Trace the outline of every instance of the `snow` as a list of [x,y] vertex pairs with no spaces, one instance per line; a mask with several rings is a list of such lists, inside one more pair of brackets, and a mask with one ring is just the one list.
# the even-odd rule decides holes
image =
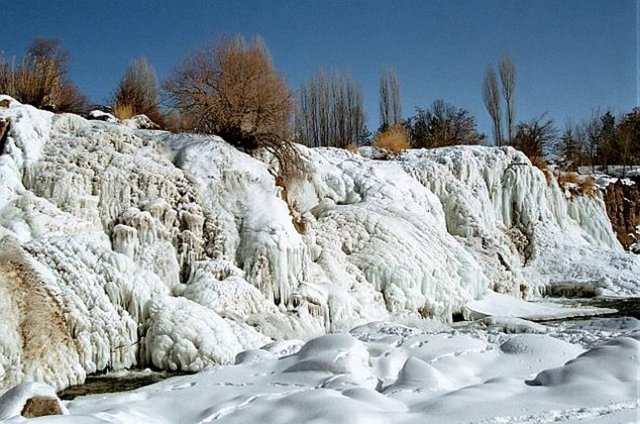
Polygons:
[[469,302],[465,306],[465,314],[466,318],[472,320],[492,316],[497,316],[509,318],[520,318],[528,320],[548,320],[582,316],[590,316],[618,312],[614,309],[602,308],[572,307],[565,307],[554,303],[534,302],[536,303],[522,301],[513,297],[495,293],[490,293],[481,300]]
[[612,176],[615,178],[624,178],[625,176],[632,177],[640,175],[640,166],[637,164],[633,165],[629,165],[625,166],[619,165],[611,165],[607,166],[605,175],[605,170],[604,166],[597,166],[593,169],[589,166],[582,166],[578,167],[578,172],[583,175],[594,174],[601,176]]
[[523,154],[509,147],[497,149],[478,146],[409,151],[399,157],[404,169],[433,191],[441,201],[445,211],[447,230],[461,241],[474,255],[490,278],[494,290],[505,293],[513,292],[519,289],[543,291],[547,285],[572,283],[593,285],[603,294],[631,295],[638,292],[639,276],[638,257],[624,253],[611,228],[602,199],[583,196],[566,200],[555,181],[547,182],[542,172],[533,166]]
[[[153,366],[164,369],[203,372],[182,380],[130,394],[70,403],[73,414],[93,414],[94,421],[149,417],[154,407],[167,414],[169,423],[214,420],[288,420],[316,418],[370,422],[419,419],[427,410],[442,418],[454,399],[482,399],[500,398],[498,405],[541,389],[522,383],[540,371],[561,366],[597,340],[611,340],[629,329],[567,329],[560,333],[528,320],[597,312],[523,302],[556,291],[637,297],[640,290],[640,258],[624,251],[616,240],[600,197],[565,196],[552,177],[549,181],[524,155],[511,148],[465,147],[408,151],[386,162],[364,149],[361,156],[337,149],[299,149],[305,177],[287,184],[285,197],[268,154],[255,159],[216,137],[153,131],[65,114],[54,115],[14,101],[0,115],[12,119],[0,164],[0,389],[33,379],[59,389],[82,382],[89,373]],[[610,402],[589,396],[561,405],[559,415],[581,406],[622,405],[612,415],[626,414],[628,398],[617,391]],[[468,329],[445,332],[442,327],[461,314],[481,319]],[[499,348],[513,334],[524,336],[507,354]],[[529,411],[505,411],[511,417],[542,413],[534,401]],[[494,409],[472,420],[491,419],[503,412]],[[527,353],[536,351],[544,359],[538,363]],[[305,221],[306,231],[294,225],[293,219]],[[624,343],[611,349],[626,351]],[[428,404],[432,394],[438,407]]]
[[[61,403],[58,399],[55,390],[50,386],[41,383],[25,382],[16,386],[4,393],[0,397],[0,420],[5,420],[12,417],[19,416],[27,400],[34,397],[43,397],[58,400],[59,404]],[[67,413],[66,409],[60,404],[63,413]]]
[[93,119],[100,120],[112,123],[119,123],[119,121],[113,114],[98,110],[94,110],[89,112],[89,117]]
[[[69,416],[38,419],[43,423],[90,422],[135,423],[139,422],[188,423],[218,422],[227,423],[260,422],[296,423],[306,422],[347,423],[428,422],[449,423],[564,422],[632,422],[639,410],[637,397],[640,338],[637,328],[623,330],[616,338],[606,341],[596,340],[586,347],[563,340],[564,330],[546,334],[511,334],[500,332],[489,333],[468,329],[427,332],[390,323],[379,323],[356,329],[353,333],[327,335],[312,339],[293,352],[287,351],[280,354],[264,349],[249,350],[238,357],[235,365],[209,367],[197,374],[171,378],[147,387],[124,393],[82,397],[63,402]],[[0,408],[17,410],[15,401],[6,395],[0,399]],[[607,325],[610,330],[624,326]],[[21,422],[18,418],[6,422]]]

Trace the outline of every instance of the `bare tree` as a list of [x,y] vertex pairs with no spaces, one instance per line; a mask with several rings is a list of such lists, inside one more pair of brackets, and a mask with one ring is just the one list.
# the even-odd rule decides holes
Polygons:
[[508,143],[511,144],[513,140],[514,136],[515,112],[514,94],[516,79],[516,71],[515,66],[510,57],[507,55],[500,60],[499,69],[500,79],[502,87],[502,91],[506,104],[506,114]]
[[335,71],[328,77],[322,69],[300,88],[295,119],[296,132],[298,141],[311,147],[329,146],[336,147],[345,147],[350,144],[357,144],[365,131],[365,125],[363,99],[359,84],[353,79],[349,73],[342,73]]
[[579,141],[579,136],[573,126],[568,123],[561,137],[557,150],[560,156],[560,160],[562,167],[565,171],[575,171],[581,163],[582,154],[581,145]]
[[402,112],[397,74],[394,68],[389,69],[384,66],[380,72],[379,85],[379,98],[380,120],[380,128],[383,130],[391,126],[402,123]]
[[410,137],[412,146],[416,148],[427,148],[457,145],[470,145],[481,144],[485,138],[483,134],[478,133],[475,120],[468,110],[463,108],[458,108],[442,99],[438,99],[432,103],[431,107],[425,110],[420,108],[416,108],[416,115],[408,119],[407,124],[409,128]]
[[581,137],[580,139],[589,159],[589,163],[592,169],[592,172],[595,172],[595,167],[598,160],[598,154],[602,140],[602,123],[600,119],[600,110],[592,111],[591,117],[582,124],[579,130]]
[[59,39],[35,38],[29,46],[26,52],[26,56],[35,59],[44,59],[51,60],[60,74],[68,74],[69,70],[69,65],[70,56],[68,52],[62,48],[61,42]]
[[0,58],[0,90],[21,102],[41,108],[46,108],[61,112],[68,112],[81,113],[85,111],[88,101],[71,81],[68,74],[69,54],[63,49],[59,40],[36,38],[29,46],[21,63],[17,65],[14,57],[11,64]]
[[552,119],[545,119],[545,114],[525,122],[518,124],[516,135],[513,141],[513,146],[522,151],[532,160],[541,159],[554,147],[553,144],[556,140],[557,136],[557,130]]
[[640,107],[637,107],[627,114],[620,120],[619,129],[621,141],[621,156],[623,168],[623,176],[626,175],[627,166],[631,164],[632,161],[640,159]]
[[[145,57],[132,60],[129,64],[125,73],[111,99],[111,103],[116,114],[121,119],[125,119],[134,115],[143,114],[147,115],[155,123],[162,124],[162,115],[159,109],[160,100],[157,77],[154,69],[149,63]],[[126,108],[131,116],[119,116],[118,111]]]
[[495,71],[492,65],[488,65],[485,74],[483,85],[483,98],[485,106],[492,119],[493,126],[494,144],[498,146],[503,145],[501,123],[501,101],[497,78]]
[[292,100],[283,77],[275,70],[264,42],[259,37],[247,42],[240,35],[231,39],[226,37],[199,50],[193,51],[163,85],[167,93],[172,106],[179,110],[182,117],[192,123],[193,129],[198,132],[217,134],[229,142],[248,151],[264,148],[274,153],[284,174],[295,173],[299,158],[290,141],[289,123],[292,110]]

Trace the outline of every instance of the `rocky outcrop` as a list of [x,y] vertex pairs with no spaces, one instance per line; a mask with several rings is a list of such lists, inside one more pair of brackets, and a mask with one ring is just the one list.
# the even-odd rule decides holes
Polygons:
[[[608,185],[604,193],[604,197],[607,213],[620,243],[627,249],[639,242],[638,226],[640,226],[640,177],[634,177],[623,180],[619,180],[614,183]],[[629,183],[630,180],[633,184]]]
[[7,117],[7,119],[2,118],[4,119],[0,119],[0,154],[4,150],[4,146],[10,125],[11,121]]

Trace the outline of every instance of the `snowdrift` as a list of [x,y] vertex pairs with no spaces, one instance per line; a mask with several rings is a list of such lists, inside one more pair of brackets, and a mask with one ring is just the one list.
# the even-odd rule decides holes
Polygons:
[[[0,109],[0,117],[12,121],[0,154],[0,304],[4,315],[0,323],[0,389],[25,380],[44,381],[59,389],[82,381],[87,373],[151,365],[164,369],[194,371],[211,364],[230,362],[238,352],[281,339],[305,339],[376,320],[408,321],[423,317],[451,320],[468,303],[494,291],[518,297],[536,296],[556,284],[592,287],[604,294],[631,295],[639,291],[640,259],[623,251],[611,229],[602,201],[596,198],[568,198],[520,153],[510,148],[463,147],[408,152],[392,161],[376,161],[340,150],[299,148],[304,159],[305,177],[287,187],[287,205],[268,157],[261,161],[244,154],[215,136],[177,135],[38,110],[10,99],[10,108]],[[304,232],[293,223],[294,219],[305,221]]]
[[[151,422],[190,424],[214,422],[229,423],[494,423],[617,423],[636,422],[639,403],[637,397],[640,338],[637,319],[629,322],[614,319],[597,321],[605,328],[595,332],[575,326],[561,330],[529,323],[541,329],[531,333],[482,332],[469,328],[456,333],[424,331],[392,323],[377,322],[356,328],[350,333],[324,335],[309,341],[291,352],[276,344],[243,352],[232,365],[212,367],[196,374],[171,378],[156,384],[125,393],[83,397],[62,403],[64,416],[38,418],[38,423],[128,423]],[[28,398],[41,394],[55,395],[43,387],[24,382],[0,398],[0,418],[16,417],[9,422],[23,422],[18,416]]]

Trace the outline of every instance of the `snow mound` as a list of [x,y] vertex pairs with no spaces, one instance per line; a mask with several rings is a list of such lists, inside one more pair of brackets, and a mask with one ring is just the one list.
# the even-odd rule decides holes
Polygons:
[[[309,341],[296,353],[277,353],[260,349],[252,349],[240,355],[235,365],[211,368],[194,375],[177,377],[131,392],[108,396],[92,396],[76,399],[66,404],[70,414],[54,422],[100,419],[106,422],[137,422],[196,423],[220,421],[225,423],[274,422],[284,423],[317,422],[345,423],[432,422],[444,423],[567,422],[604,418],[611,422],[631,421],[637,411],[638,359],[638,340],[632,337],[621,337],[588,350],[550,336],[533,334],[505,335],[507,339],[494,342],[480,339],[471,331],[450,331],[430,335],[415,329],[389,337],[390,325],[377,324],[368,327],[369,341],[359,340],[347,334],[326,335]],[[378,334],[374,328],[387,329]]]
[[57,402],[58,406],[63,413],[69,413],[59,400],[53,387],[41,383],[25,382],[14,387],[0,396],[0,420],[4,420],[10,418],[20,415],[28,400],[35,397],[51,399]]
[[147,362],[161,369],[187,371],[199,371],[208,365],[233,362],[238,351],[258,347],[267,343],[270,339],[258,333],[253,328],[221,317],[210,310],[187,299],[164,296],[157,296],[149,303],[149,316],[150,324],[144,340]]
[[561,367],[542,371],[533,380],[526,382],[532,386],[561,387],[574,393],[591,390],[595,387],[602,386],[608,386],[611,391],[624,389],[624,383],[637,383],[639,379],[640,361],[640,334],[635,337],[623,337],[607,342],[584,353]]

